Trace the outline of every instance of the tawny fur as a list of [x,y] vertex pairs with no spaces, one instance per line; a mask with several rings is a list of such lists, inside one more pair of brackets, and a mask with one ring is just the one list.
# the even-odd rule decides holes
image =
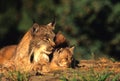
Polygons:
[[[49,72],[55,70],[60,70],[68,68],[72,65],[71,64],[73,57],[73,53],[74,47],[68,47],[66,39],[62,33],[60,32],[59,31],[56,35],[55,43],[54,44],[53,38],[54,40],[54,33],[52,32],[53,28],[51,25],[51,23],[43,27],[46,27],[46,29],[41,29],[43,30],[42,32],[35,29],[34,28],[34,31],[38,31],[38,33],[32,33],[32,28],[26,33],[18,45],[10,46],[6,47],[2,49],[1,48],[0,54],[0,58],[3,58],[0,61],[1,64],[4,64],[4,67],[7,67],[16,70],[22,71],[26,71],[28,72],[32,70],[36,71],[40,70],[42,72]],[[49,58],[48,55],[52,53],[53,47],[56,45],[57,48],[54,48],[55,50],[53,54],[53,56],[51,62],[49,62]],[[49,32],[49,31],[53,33],[49,33],[48,33],[44,35],[44,32]],[[35,28],[39,28],[36,26],[40,26],[37,24],[35,24],[35,27]],[[33,55],[33,57],[32,61],[30,60],[32,55]],[[62,48],[62,44],[66,46],[64,46]],[[2,56],[4,53],[5,57]],[[49,35],[51,34],[51,36]],[[63,48],[64,47],[66,48]]]
[[68,47],[64,48],[56,49],[54,53],[53,52],[53,57],[51,62],[47,62],[43,64],[39,65],[41,64],[36,65],[37,70],[39,70],[44,73],[53,71],[58,70],[63,70],[71,67],[72,62],[73,58],[73,55],[74,47]]
[[64,35],[59,31],[56,35],[56,40],[55,41],[56,45],[59,45],[64,43],[65,41],[66,43],[66,39]]
[[[47,56],[48,53],[49,55],[52,51],[55,44],[53,40],[55,36],[54,31],[53,33],[54,25],[53,23],[50,23],[46,25],[40,25],[36,23],[34,23],[31,29],[29,29],[27,33],[24,35],[22,39],[18,45],[11,47],[13,46],[8,47],[8,50],[7,47],[4,48],[0,50],[0,58],[3,58],[0,61],[1,65],[2,63],[4,67],[11,67],[13,63],[14,65],[16,69],[16,70],[25,71],[30,71],[37,62],[40,61],[42,62],[43,61],[39,58],[44,58],[44,59],[49,60]],[[31,59],[31,55],[35,56],[34,57],[32,61],[32,63],[30,59]],[[43,53],[43,57],[41,57],[42,55]],[[44,57],[44,53],[46,56]],[[6,61],[3,59],[7,59]],[[4,55],[5,57],[2,56]]]
[[71,47],[68,47],[64,48],[56,49],[56,50],[53,55],[53,58],[50,64],[50,66],[51,70],[60,69],[67,68],[71,67],[71,64],[73,59],[73,55],[74,47],[69,48]]
[[1,49],[0,52],[0,65],[5,64],[3,63],[9,60],[14,56],[17,45],[10,45],[12,46],[7,46]]

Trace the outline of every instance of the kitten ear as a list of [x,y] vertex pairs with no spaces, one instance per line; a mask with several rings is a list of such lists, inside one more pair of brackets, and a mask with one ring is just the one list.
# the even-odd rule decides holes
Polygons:
[[32,27],[31,33],[32,32],[34,34],[38,32],[39,28],[39,24],[35,23],[34,23]]
[[49,28],[51,28],[53,31],[55,28],[55,26],[56,22],[54,17],[53,21],[48,24],[47,24]]
[[60,50],[56,49],[53,54],[54,58],[55,57],[59,55],[58,52]]
[[73,54],[75,46],[71,46],[73,47],[70,47],[70,52]]

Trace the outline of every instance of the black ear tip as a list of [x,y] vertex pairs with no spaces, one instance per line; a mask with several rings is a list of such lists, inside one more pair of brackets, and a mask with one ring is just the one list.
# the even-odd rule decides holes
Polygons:
[[56,23],[56,16],[53,17],[52,25],[53,27]]

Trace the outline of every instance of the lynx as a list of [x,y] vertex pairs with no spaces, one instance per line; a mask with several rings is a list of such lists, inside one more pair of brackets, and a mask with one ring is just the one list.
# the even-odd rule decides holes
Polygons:
[[[33,70],[38,72],[38,71],[42,73],[51,72],[49,71],[64,69],[71,67],[71,66],[73,59],[73,55],[74,47],[68,47],[68,43],[64,35],[60,32],[58,32],[55,37],[55,45],[56,43],[53,53],[49,55],[50,62],[49,60],[49,62],[44,59],[43,58],[41,63],[41,61],[36,64],[33,69]],[[44,56],[45,58],[45,55]]]
[[[1,60],[1,64],[4,64],[5,67],[9,66],[12,62],[14,64],[17,70],[29,71],[34,65],[34,63],[36,63],[42,59],[40,58],[44,58],[47,61],[49,61],[49,59],[48,55],[51,54],[55,45],[54,40],[55,35],[53,31],[55,26],[55,22],[51,22],[53,23],[50,23],[46,25],[39,25],[38,23],[34,23],[33,25],[23,37],[19,44],[17,46],[13,47],[8,50],[7,50],[6,46],[5,48],[1,49],[0,54],[2,55],[0,55],[1,57],[0,58],[2,58],[7,60],[2,61],[2,59]],[[7,53],[2,51],[2,50],[6,50],[7,52]],[[8,54],[8,52],[11,52],[11,54]],[[12,49],[12,52],[9,50]],[[4,56],[4,57],[2,56],[3,54]],[[9,58],[6,58],[7,57]],[[3,63],[4,62],[6,63]]]
[[73,53],[74,47],[68,47],[64,48],[56,49],[53,55],[53,58],[50,64],[50,68],[53,70],[56,69],[60,69],[67,68],[71,67],[71,65],[73,58]]
[[7,46],[1,49],[0,52],[0,65],[1,65],[6,61],[10,60],[10,58],[12,58],[15,52],[15,50],[17,46],[18,45],[10,45],[12,46]]
[[49,72],[57,70],[63,70],[71,67],[71,66],[73,59],[73,55],[74,47],[68,47],[64,48],[56,49],[54,53],[53,52],[53,57],[51,61],[52,62],[48,62],[50,63],[48,64],[43,65],[41,69],[43,71],[40,71],[44,73],[45,72]]

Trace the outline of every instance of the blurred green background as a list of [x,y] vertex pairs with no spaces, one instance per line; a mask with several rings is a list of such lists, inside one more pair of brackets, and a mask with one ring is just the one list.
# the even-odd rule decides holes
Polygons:
[[120,61],[120,1],[118,0],[0,0],[0,47],[7,45],[13,44],[17,44],[26,31],[32,26],[32,19],[34,19],[41,24],[46,24],[52,21],[54,16],[56,16],[56,28],[55,32],[62,31],[63,33],[67,38],[70,43],[70,45],[74,45],[76,46],[75,51],[75,57],[78,59],[89,59],[93,57],[107,56],[110,57],[115,58]]

